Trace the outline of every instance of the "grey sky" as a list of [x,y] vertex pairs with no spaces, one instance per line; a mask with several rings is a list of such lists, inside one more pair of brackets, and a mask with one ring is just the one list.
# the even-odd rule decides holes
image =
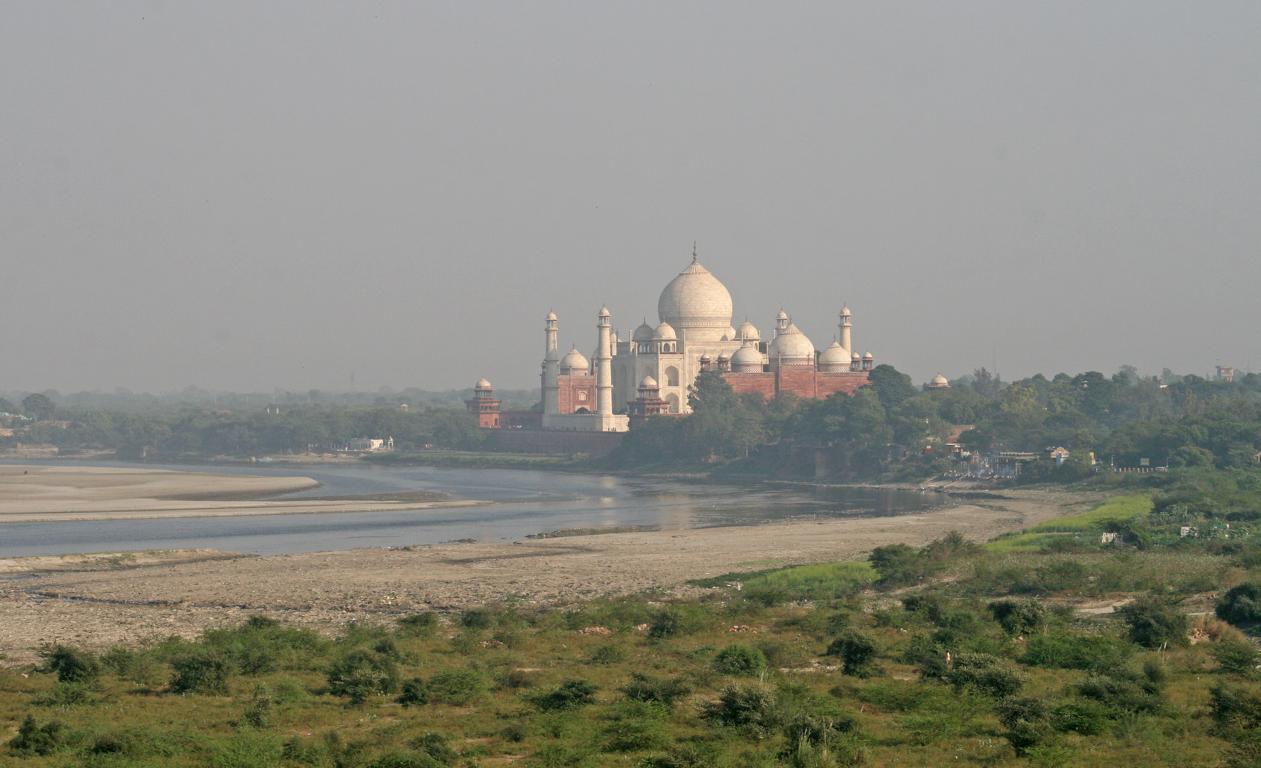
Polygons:
[[694,238],[704,263],[731,289],[737,310],[767,332],[781,304],[818,345],[829,343],[842,299],[854,309],[856,345],[920,379],[990,364],[995,349],[1004,377],[1133,365],[1203,372],[1216,363],[1261,366],[1261,308],[1261,2],[1235,2],[613,3],[13,2],[0,9],[0,389],[348,388],[352,370],[358,387],[464,387],[483,374],[503,388],[536,384],[546,310],[560,314],[562,344],[592,350],[596,309],[607,302],[624,334],[656,310],[658,291],[687,263]]

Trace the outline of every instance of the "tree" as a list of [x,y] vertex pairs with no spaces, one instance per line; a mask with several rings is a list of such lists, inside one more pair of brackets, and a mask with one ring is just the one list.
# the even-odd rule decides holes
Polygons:
[[10,401],[0,396],[0,413],[8,413],[12,414],[17,412],[17,407]]
[[888,410],[895,409],[905,401],[915,396],[918,392],[909,376],[886,364],[882,364],[875,367],[869,374],[870,386],[874,389],[881,404]]
[[1141,596],[1133,602],[1116,610],[1129,626],[1130,639],[1146,648],[1158,648],[1165,644],[1180,645],[1185,644],[1188,627],[1187,616],[1168,602],[1153,596]]
[[51,418],[55,410],[55,407],[51,400],[45,395],[40,393],[32,393],[22,400],[23,411],[37,420],[45,420]]

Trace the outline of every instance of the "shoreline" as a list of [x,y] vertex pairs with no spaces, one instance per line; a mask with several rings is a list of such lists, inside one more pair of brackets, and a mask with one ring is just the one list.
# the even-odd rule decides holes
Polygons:
[[1013,491],[1000,499],[969,501],[908,515],[767,523],[760,525],[590,534],[500,542],[477,542],[261,556],[206,550],[179,550],[0,559],[0,653],[6,666],[31,662],[40,643],[62,642],[99,650],[119,642],[141,642],[171,636],[192,637],[209,628],[238,623],[252,614],[265,614],[331,634],[352,621],[385,624],[409,613],[429,610],[448,611],[509,600],[527,607],[564,606],[595,598],[652,591],[681,596],[699,594],[689,580],[798,564],[858,559],[877,546],[899,542],[919,547],[955,529],[976,542],[1091,507],[1103,494],[1048,490]]

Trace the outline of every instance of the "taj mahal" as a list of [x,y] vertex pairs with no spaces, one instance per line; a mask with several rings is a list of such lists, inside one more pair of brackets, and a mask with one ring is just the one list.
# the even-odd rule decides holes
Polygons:
[[622,340],[613,327],[613,316],[607,307],[601,308],[596,317],[597,344],[590,360],[575,345],[562,355],[559,344],[560,322],[554,311],[547,314],[544,329],[545,344],[541,370],[541,413],[530,418],[518,413],[513,420],[501,413],[489,382],[480,379],[468,408],[478,414],[479,424],[486,428],[529,427],[552,431],[587,432],[623,432],[653,416],[687,414],[689,388],[701,373],[715,370],[739,393],[756,393],[766,399],[786,394],[804,398],[822,398],[838,392],[850,394],[866,384],[875,359],[871,353],[859,355],[853,343],[853,316],[847,305],[839,309],[837,335],[830,345],[820,351],[781,308],[769,341],[749,320],[733,327],[733,302],[727,287],[699,262],[694,247],[691,263],[664,287],[657,302],[658,322],[655,326],[645,321],[635,329],[629,340]]

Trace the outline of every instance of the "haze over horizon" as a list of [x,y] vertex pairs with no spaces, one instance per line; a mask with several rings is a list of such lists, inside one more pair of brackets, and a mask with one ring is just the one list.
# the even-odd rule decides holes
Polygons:
[[484,375],[502,389],[536,387],[547,310],[560,314],[562,346],[592,352],[596,311],[606,303],[624,337],[655,312],[660,289],[689,262],[694,239],[702,261],[733,293],[736,324],[748,317],[768,336],[781,305],[820,348],[830,342],[842,301],[855,311],[855,345],[923,381],[939,371],[953,377],[997,361],[1004,378],[1133,366],[1204,374],[1218,363],[1249,369],[1259,364],[1257,284],[1261,283],[1261,4],[1245,2],[839,3],[454,4],[358,3],[318,7],[295,2],[9,4],[0,14],[0,242],[5,290],[0,306],[0,390],[292,390],[374,388],[461,389]]

